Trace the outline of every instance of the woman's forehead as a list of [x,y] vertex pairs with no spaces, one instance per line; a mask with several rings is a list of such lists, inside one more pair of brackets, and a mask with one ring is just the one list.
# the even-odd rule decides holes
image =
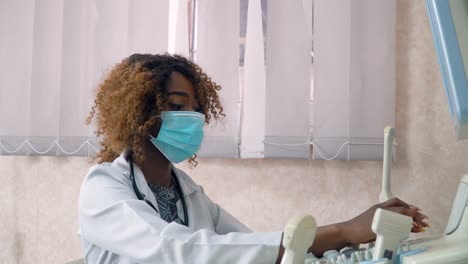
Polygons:
[[167,92],[170,93],[174,92],[185,93],[189,95],[190,96],[194,97],[195,93],[193,85],[191,81],[187,79],[184,75],[178,72],[174,71],[171,74],[169,79],[167,83]]

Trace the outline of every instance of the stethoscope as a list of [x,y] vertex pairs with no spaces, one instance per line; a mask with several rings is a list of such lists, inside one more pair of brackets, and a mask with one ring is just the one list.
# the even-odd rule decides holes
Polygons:
[[[130,166],[130,177],[132,184],[133,189],[138,199],[144,201],[151,207],[159,214],[159,212],[155,206],[140,193],[136,184],[134,174],[133,164],[132,160],[130,152],[128,156],[127,154],[127,161],[129,162]],[[184,219],[183,224],[188,227],[189,226],[189,222],[186,203],[183,194],[179,181],[173,170],[171,170],[171,173],[173,180],[174,178],[176,190],[181,200],[182,206],[183,207]]]

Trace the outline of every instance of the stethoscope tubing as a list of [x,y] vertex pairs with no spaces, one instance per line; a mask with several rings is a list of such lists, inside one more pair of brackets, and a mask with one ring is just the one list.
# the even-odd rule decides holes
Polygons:
[[[151,207],[159,214],[159,212],[155,206],[140,193],[136,184],[132,159],[130,155],[127,159],[130,164],[130,178],[132,183],[132,187],[138,199],[144,201]],[[184,220],[183,224],[188,227],[189,226],[189,222],[188,213],[186,202],[181,188],[179,180],[175,174],[171,169],[171,173],[174,180],[175,181],[176,189],[181,200],[184,216]]]

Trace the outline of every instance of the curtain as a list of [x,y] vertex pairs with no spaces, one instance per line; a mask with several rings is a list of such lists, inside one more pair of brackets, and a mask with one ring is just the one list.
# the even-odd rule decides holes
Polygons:
[[[123,59],[134,53],[160,53],[169,51],[187,56],[191,55],[209,76],[223,88],[219,93],[226,118],[219,122],[214,122],[205,128],[205,138],[199,153],[199,157],[230,157],[253,158],[276,157],[309,159],[313,145],[313,159],[381,159],[383,127],[394,124],[394,40],[395,5],[392,1],[378,0],[356,0],[350,1],[328,0],[258,0],[222,1],[200,0],[86,0],[76,1],[54,0],[0,0],[0,155],[94,155],[99,149],[99,139],[94,136],[94,128],[85,126],[85,121],[93,103],[96,89],[106,72]],[[246,30],[240,30],[240,25],[245,25]],[[312,78],[314,91],[311,97]]]
[[[310,158],[310,138],[309,115],[311,48],[312,48],[311,31],[312,9],[311,0],[294,0],[288,1],[274,0],[266,1],[267,19],[266,34],[263,30],[261,17],[262,13],[260,0],[249,0],[245,49],[243,102],[240,156],[246,158],[265,157]],[[264,50],[264,40],[267,45]]]
[[394,126],[395,100],[395,2],[383,0],[355,0],[351,1],[329,0],[316,0],[314,7],[315,16],[314,21],[314,78],[313,159],[369,160],[381,160],[383,153],[383,133],[385,126]]
[[240,112],[239,97],[239,82],[238,78],[239,62],[239,1],[225,1],[197,0],[196,17],[196,23],[194,59],[211,78],[213,80],[222,87],[219,93],[226,117],[221,122],[214,122],[205,128],[205,137],[199,151],[198,155],[202,157],[238,157],[239,127]]
[[[97,86],[103,79],[105,73],[124,58],[134,53],[161,53],[170,51],[188,56],[189,46],[188,0],[182,0],[84,0],[76,1],[54,0],[0,0],[0,155],[59,155],[92,156],[99,150],[99,139],[94,136],[95,128],[86,126],[85,121],[93,103]],[[228,106],[225,111],[228,116],[236,116]],[[216,130],[207,136],[207,141],[211,141],[212,134],[219,135]],[[210,146],[205,151],[212,151]]]
[[266,103],[266,80],[265,61],[264,38],[262,15],[262,9],[260,0],[252,0],[248,1],[247,12],[244,57],[244,65],[242,75],[243,88],[241,130],[240,153],[241,158],[264,158],[264,153],[265,125]]

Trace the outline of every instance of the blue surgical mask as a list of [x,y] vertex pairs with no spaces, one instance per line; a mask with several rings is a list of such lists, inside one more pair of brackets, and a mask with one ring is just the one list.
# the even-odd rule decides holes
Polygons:
[[157,137],[150,136],[150,140],[157,149],[172,163],[178,163],[192,157],[198,150],[201,144],[203,137],[203,127],[205,120],[205,115],[194,111],[163,111],[161,114],[162,124]]

